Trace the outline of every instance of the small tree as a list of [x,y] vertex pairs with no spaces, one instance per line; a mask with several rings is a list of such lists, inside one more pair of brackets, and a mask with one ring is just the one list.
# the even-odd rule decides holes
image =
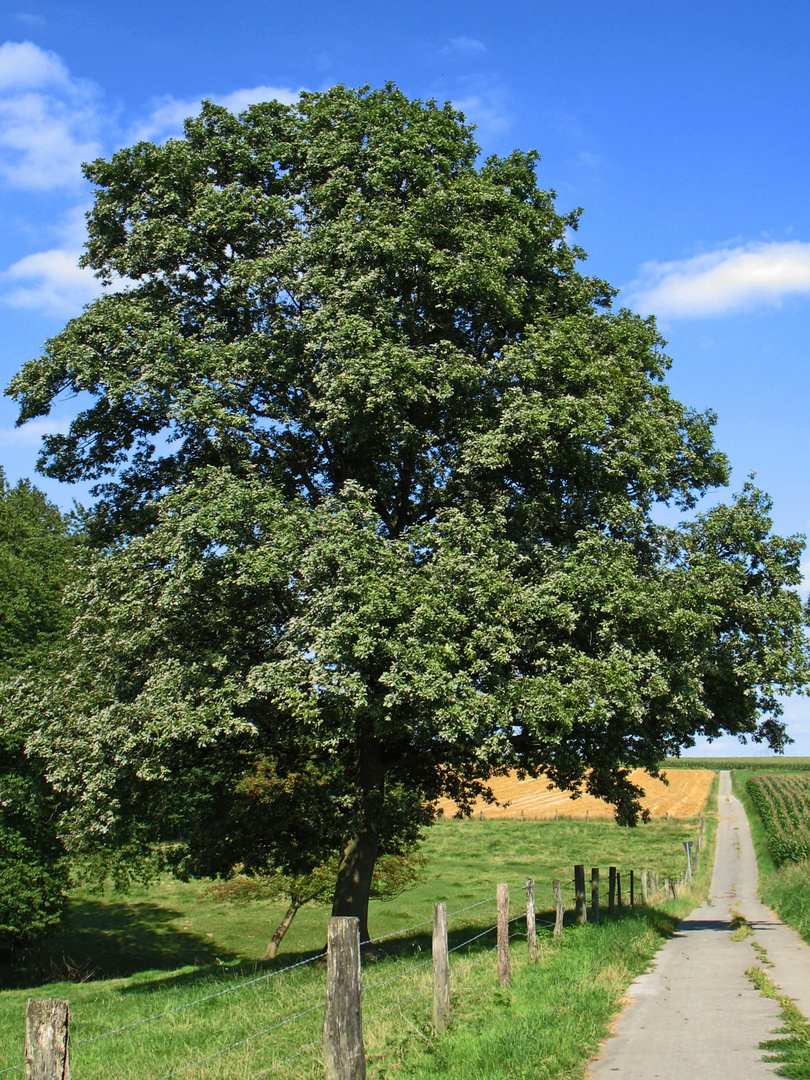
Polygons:
[[[248,877],[236,875],[231,879],[214,883],[202,894],[218,901],[233,903],[251,903],[258,900],[284,900],[289,904],[261,959],[266,962],[275,959],[282,941],[300,908],[309,903],[325,904],[332,901],[339,860],[335,858],[329,862],[315,868],[307,874],[289,875],[277,870],[263,875]],[[385,901],[392,900],[421,880],[424,863],[423,857],[414,849],[404,854],[379,856],[369,896]]]

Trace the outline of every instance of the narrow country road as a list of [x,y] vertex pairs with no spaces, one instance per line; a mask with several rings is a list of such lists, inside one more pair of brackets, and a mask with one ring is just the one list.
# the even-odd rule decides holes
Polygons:
[[[721,772],[717,850],[709,902],[692,912],[656,955],[653,968],[635,981],[628,992],[629,1004],[617,1021],[614,1035],[604,1043],[599,1058],[591,1064],[590,1080],[704,1080],[746,1080],[775,1076],[777,1066],[765,1063],[759,1046],[780,1023],[778,1003],[761,996],[745,976],[746,969],[760,961],[753,942],[765,949],[773,966],[767,969],[770,979],[794,1000],[805,1016],[810,1015],[810,947],[757,899],[757,866],[747,818],[740,802],[731,793],[730,772]],[[738,942],[731,939],[732,908],[752,924],[754,935]]]

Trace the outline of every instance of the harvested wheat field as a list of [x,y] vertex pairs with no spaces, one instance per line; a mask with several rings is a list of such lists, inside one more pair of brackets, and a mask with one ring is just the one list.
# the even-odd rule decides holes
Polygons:
[[[516,773],[508,776],[495,778],[489,783],[498,803],[488,804],[481,800],[475,803],[474,814],[479,815],[482,811],[486,819],[520,818],[522,812],[528,819],[548,819],[557,816],[573,819],[612,819],[614,809],[607,803],[588,795],[573,799],[566,793],[553,788],[545,778],[518,780]],[[703,811],[714,776],[714,771],[703,769],[676,769],[667,773],[668,785],[652,777],[643,770],[634,770],[629,778],[646,792],[642,804],[654,818],[670,815],[675,818],[692,818]],[[437,808],[449,817],[456,813],[456,804],[446,799],[438,801]]]

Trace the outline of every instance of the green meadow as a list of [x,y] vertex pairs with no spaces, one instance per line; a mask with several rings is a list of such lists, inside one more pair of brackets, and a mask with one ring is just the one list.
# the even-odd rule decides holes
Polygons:
[[[707,832],[692,894],[641,909],[638,872],[648,869],[676,880],[686,868],[683,840],[697,839],[698,820],[657,821],[626,830],[608,822],[447,820],[432,827],[425,838],[423,881],[393,901],[372,903],[370,922],[380,959],[364,968],[364,1029],[370,1077],[579,1076],[605,1034],[627,986],[709,883],[715,818],[707,811]],[[25,999],[29,996],[67,998],[71,1003],[71,1067],[74,1080],[94,1080],[114,1075],[121,1080],[156,1080],[181,1074],[189,1080],[246,1080],[262,1076],[323,1077],[320,1041],[325,977],[321,957],[329,914],[324,906],[301,909],[273,963],[257,962],[285,908],[277,903],[232,904],[205,896],[205,884],[167,880],[124,894],[75,890],[63,935],[46,943],[16,972],[5,972],[0,1001],[0,1071],[21,1063]],[[435,901],[447,902],[454,1018],[450,1032],[439,1038],[432,1029],[430,922]],[[499,881],[510,885],[514,977],[510,988],[498,989],[494,956],[495,891]],[[603,925],[574,925],[573,864],[601,868]],[[525,935],[525,878],[535,879],[541,962],[529,964]],[[612,920],[606,917],[608,868],[613,864],[621,872],[624,905]],[[561,880],[567,913],[563,942],[553,941],[553,877]],[[636,908],[628,908],[630,869],[636,873]],[[515,1046],[504,1058],[503,1040]]]

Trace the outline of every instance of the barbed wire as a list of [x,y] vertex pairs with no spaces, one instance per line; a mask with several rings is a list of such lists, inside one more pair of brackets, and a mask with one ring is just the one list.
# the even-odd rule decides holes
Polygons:
[[311,1007],[266,1028],[252,1034],[232,1044],[160,1077],[159,1080],[169,1080],[186,1072],[191,1069],[216,1059],[231,1051],[247,1044],[257,1038],[264,1036],[305,1016],[325,1008],[325,1002]]
[[152,1021],[166,1017],[211,1000],[236,992],[249,986],[268,981],[273,978],[314,962],[325,957],[326,951],[315,956],[280,969],[263,974],[235,985],[182,1004],[111,1030],[99,1035],[88,1038],[75,1040],[74,1045],[88,1045],[143,1025]]
[[0,1076],[12,1072],[17,1071],[23,1067],[22,1064],[19,1064],[0,1070]]

